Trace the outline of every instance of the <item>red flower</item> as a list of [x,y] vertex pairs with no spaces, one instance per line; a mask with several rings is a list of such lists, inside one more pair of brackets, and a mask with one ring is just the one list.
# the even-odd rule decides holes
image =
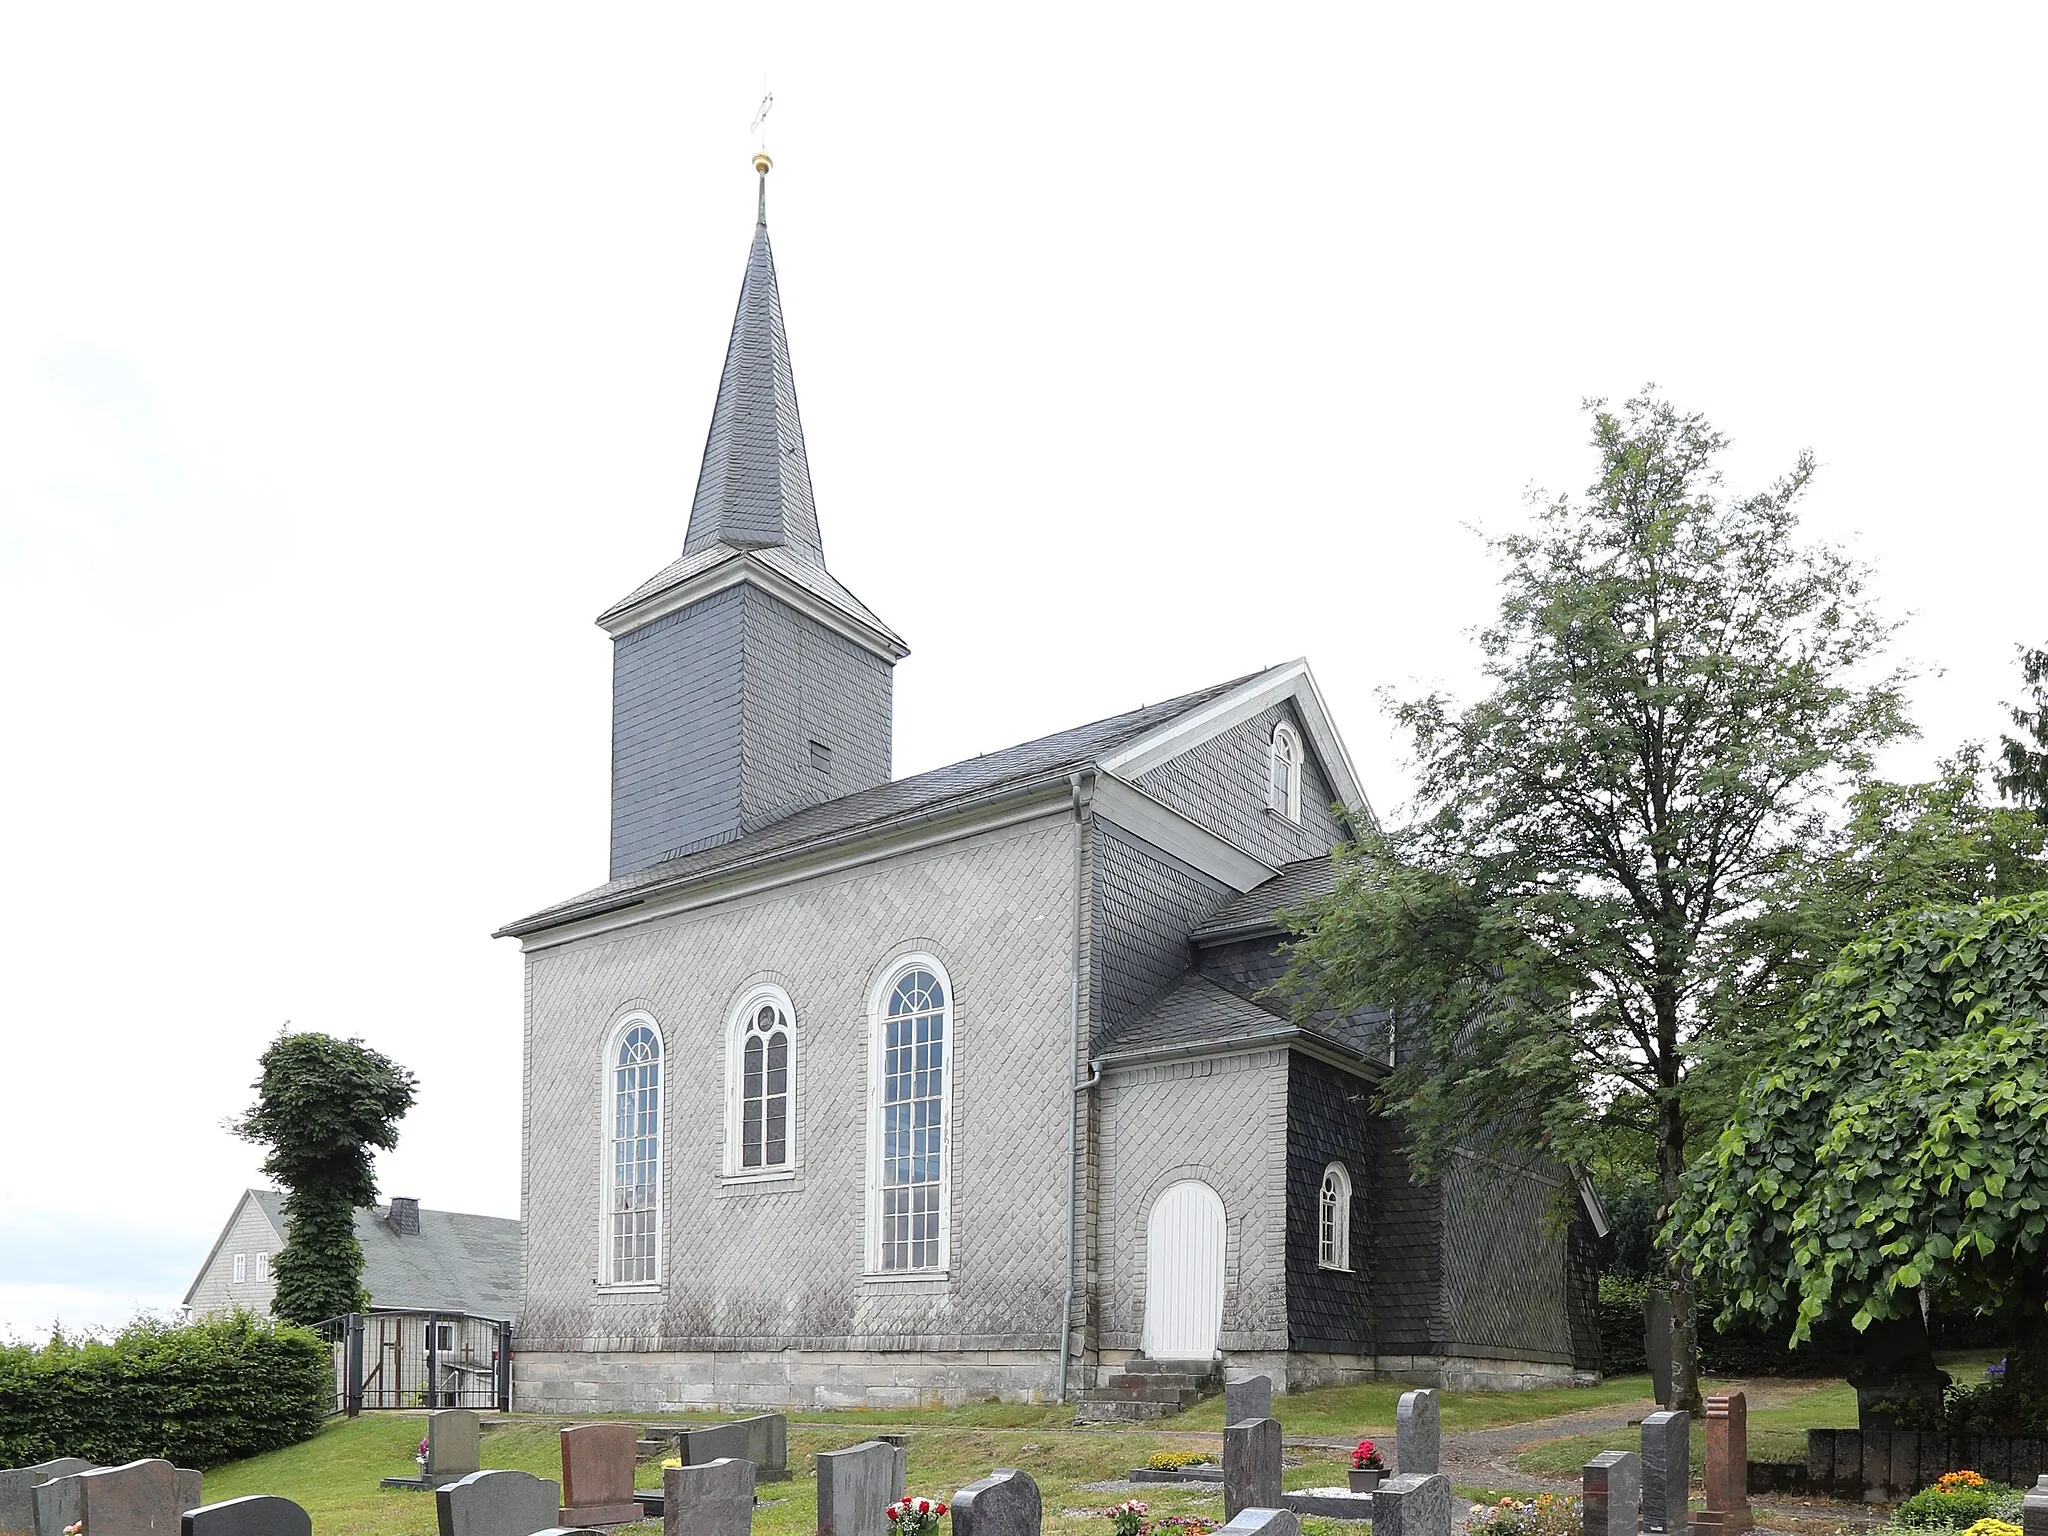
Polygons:
[[936,1513],[941,1516],[946,1515],[948,1506],[942,1501],[937,1507]]
[[897,1506],[893,1505],[888,1508],[887,1513],[888,1519],[892,1522],[897,1522],[900,1518],[900,1512]]
[[917,1501],[917,1508],[919,1513],[929,1513],[931,1507],[928,1500],[921,1498]]

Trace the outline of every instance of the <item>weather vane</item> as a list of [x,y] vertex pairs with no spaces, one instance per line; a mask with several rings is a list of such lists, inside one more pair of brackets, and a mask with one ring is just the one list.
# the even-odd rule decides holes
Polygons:
[[765,151],[765,123],[772,109],[774,101],[772,93],[765,91],[748,132],[759,134],[759,147]]
[[765,226],[765,187],[766,175],[772,167],[772,161],[765,149],[765,123],[772,108],[774,99],[764,80],[764,93],[750,128],[750,132],[759,133],[759,146],[752,162],[759,176],[759,186],[757,212],[757,221]]

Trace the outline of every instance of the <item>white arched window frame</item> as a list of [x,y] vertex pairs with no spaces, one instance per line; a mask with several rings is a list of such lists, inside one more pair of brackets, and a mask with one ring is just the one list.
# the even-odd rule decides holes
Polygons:
[[1283,723],[1274,728],[1270,744],[1268,808],[1298,823],[1301,815],[1301,791],[1303,752],[1300,738],[1290,725]]
[[775,985],[760,985],[745,993],[728,1016],[726,1061],[726,1126],[724,1172],[728,1179],[745,1181],[793,1178],[798,1160],[798,1040],[795,1010],[785,990]]
[[601,1082],[602,1145],[599,1285],[609,1289],[654,1289],[661,1283],[662,1216],[665,1172],[663,1111],[665,1050],[660,1028],[651,1015],[636,1011],[619,1020],[608,1037]]
[[870,1277],[918,1279],[945,1275],[950,1261],[951,1098],[957,1060],[956,1000],[948,971],[935,956],[916,954],[899,957],[880,976],[870,995],[869,1087],[866,1270]]
[[1352,1185],[1348,1171],[1341,1162],[1332,1162],[1325,1168],[1319,1192],[1318,1207],[1318,1267],[1346,1271],[1351,1269],[1349,1250]]

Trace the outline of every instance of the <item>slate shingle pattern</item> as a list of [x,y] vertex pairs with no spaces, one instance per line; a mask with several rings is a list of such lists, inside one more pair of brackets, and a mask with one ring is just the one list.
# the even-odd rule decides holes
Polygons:
[[507,925],[500,936],[524,936],[576,917],[630,906],[653,895],[778,854],[820,848],[924,815],[932,815],[1037,779],[1054,778],[1089,765],[1149,731],[1245,683],[1252,674],[1169,700],[803,809],[753,833],[707,849],[662,860]]
[[1282,932],[1274,913],[1330,893],[1336,889],[1336,869],[1328,855],[1320,855],[1285,866],[1279,874],[1232,900],[1193,930],[1192,937],[1198,943]]
[[[388,1206],[356,1209],[354,1231],[364,1255],[362,1282],[377,1309],[457,1311],[500,1320],[515,1320],[521,1304],[522,1242],[520,1220],[421,1208],[419,1234],[397,1234],[388,1223]],[[277,1190],[251,1191],[278,1232],[284,1233],[283,1194]]]

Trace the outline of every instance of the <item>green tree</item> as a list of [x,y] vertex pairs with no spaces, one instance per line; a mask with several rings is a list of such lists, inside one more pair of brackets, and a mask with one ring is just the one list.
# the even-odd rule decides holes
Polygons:
[[2009,1312],[2019,1329],[2012,1370],[2048,1383],[2048,1036],[2048,892],[1964,906],[1915,910],[1847,946],[1811,995],[1804,1013],[1746,1085],[1740,1112],[1689,1176],[1677,1223],[1681,1252],[1735,1313],[1788,1322],[1794,1343],[1830,1312],[1846,1312],[1857,1329],[1916,1309],[1921,1287],[1947,1301]]
[[354,1233],[354,1210],[374,1203],[376,1190],[370,1149],[395,1147],[398,1122],[415,1102],[415,1075],[356,1039],[342,1040],[320,1033],[282,1034],[262,1055],[255,1103],[233,1127],[241,1138],[268,1147],[262,1170],[284,1188],[287,1240],[274,1265],[275,1316],[308,1325],[364,1306],[360,1280],[363,1256]]
[[1918,783],[1865,782],[1850,793],[1844,820],[1796,859],[1793,875],[1770,892],[1750,930],[1742,986],[1722,993],[1730,1014],[1701,1043],[1684,1091],[1689,1134],[1713,1140],[1736,1113],[1744,1082],[1801,1011],[1804,997],[1850,942],[1919,907],[1964,905],[2048,888],[2048,824],[2021,809],[1997,804],[1990,797],[1983,748],[1970,743],[1939,764],[1935,778]]
[[[1682,1085],[1695,1045],[1729,1010],[1721,994],[1738,982],[1755,913],[1823,832],[1828,796],[1867,771],[1872,749],[1906,731],[1898,675],[1866,676],[1891,630],[1866,597],[1861,571],[1836,550],[1799,543],[1794,508],[1814,473],[1810,455],[1762,492],[1725,495],[1716,465],[1726,441],[1703,420],[1646,395],[1615,411],[1589,404],[1600,471],[1585,497],[1538,503],[1534,530],[1491,541],[1505,568],[1500,615],[1480,637],[1489,693],[1458,711],[1440,694],[1398,706],[1418,759],[1418,820],[1341,850],[1336,894],[1299,914],[1288,981],[1304,1009],[1397,1006],[1402,1051],[1381,1100],[1404,1117],[1419,1177],[1475,1128],[1585,1167],[1629,1133],[1652,1146],[1663,1200],[1675,1198],[1686,1155]],[[1659,1256],[1674,1303],[1674,1382],[1680,1406],[1699,1407],[1692,1274],[1667,1244]]]
[[2021,738],[2002,737],[2003,771],[1997,776],[2000,789],[2008,798],[2028,807],[2042,820],[2048,823],[2048,648],[2020,651],[2023,680],[2030,694],[2031,708],[2025,704],[2008,706],[2013,723],[2021,730]]

